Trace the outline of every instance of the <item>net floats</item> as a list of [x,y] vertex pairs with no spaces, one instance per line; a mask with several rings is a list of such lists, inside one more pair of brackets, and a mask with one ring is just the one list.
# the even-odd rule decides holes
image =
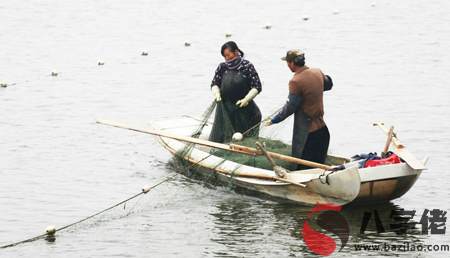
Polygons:
[[239,132],[237,132],[233,134],[232,139],[233,141],[238,142],[242,140],[243,139],[243,135]]
[[150,190],[150,186],[148,185],[144,185],[142,188],[142,192],[145,193],[149,192]]
[[46,234],[51,236],[55,234],[56,230],[56,228],[54,226],[50,225],[51,226],[47,226],[45,230],[46,230]]

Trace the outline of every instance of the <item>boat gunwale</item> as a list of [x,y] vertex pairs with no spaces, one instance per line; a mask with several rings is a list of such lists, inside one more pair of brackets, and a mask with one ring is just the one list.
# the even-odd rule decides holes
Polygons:
[[[393,200],[400,197],[405,194],[411,189],[415,182],[421,174],[422,170],[420,169],[413,169],[406,163],[402,162],[397,164],[391,164],[380,166],[364,168],[356,168],[359,175],[360,186],[369,182],[380,182],[395,179],[401,180],[403,178],[412,176],[417,178],[407,189],[401,190],[405,192],[399,196],[391,199]],[[278,186],[289,185],[290,183],[276,181],[275,179],[258,179],[258,181],[248,177],[240,177],[237,175],[232,178],[241,182],[245,180],[245,183],[254,184],[259,184],[264,185],[261,181],[272,182],[265,184],[267,186],[274,185]],[[197,164],[204,168],[217,171],[223,176],[231,177],[228,173],[232,172],[217,167],[211,166],[202,162],[203,160],[198,161],[189,157],[184,157],[192,164]],[[213,155],[201,148],[195,148],[195,150],[211,155],[224,161],[230,162],[240,167],[244,166],[253,169],[260,169],[272,172],[271,170],[254,167],[247,165],[241,164],[237,162]],[[166,141],[163,136],[153,135],[156,140],[165,148],[175,156],[177,151],[169,145],[171,143]],[[325,170],[317,168],[316,168],[306,170],[292,171],[292,174],[320,174]],[[183,116],[183,117],[154,120],[151,121],[152,125],[155,129],[160,130],[158,124],[159,121],[174,121],[181,118],[187,118],[196,119],[188,116]],[[342,157],[330,154],[327,156],[336,157],[338,160],[347,161],[351,160],[346,157]],[[346,204],[358,203],[360,198],[359,195],[352,201]],[[428,159],[428,156],[420,161],[425,164]],[[173,140],[182,144],[186,144],[179,140],[169,139],[169,141]],[[339,172],[345,171],[355,167],[349,167]],[[390,175],[387,172],[396,172]],[[307,182],[298,181],[303,183]],[[378,200],[372,200],[375,202]],[[392,194],[395,195],[394,191]]]

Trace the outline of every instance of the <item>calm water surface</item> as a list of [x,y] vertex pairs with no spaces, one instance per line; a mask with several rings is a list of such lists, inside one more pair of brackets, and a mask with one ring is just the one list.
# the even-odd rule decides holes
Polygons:
[[[383,150],[386,136],[371,124],[379,120],[395,126],[399,139],[420,159],[430,154],[428,169],[406,195],[389,203],[366,207],[346,207],[340,212],[350,225],[350,239],[345,248],[331,256],[448,256],[448,252],[385,252],[355,251],[354,244],[410,243],[428,245],[450,245],[450,231],[443,235],[420,235],[419,226],[401,238],[392,231],[378,235],[372,221],[364,235],[358,233],[364,212],[378,211],[385,227],[389,229],[389,213],[394,209],[417,210],[414,219],[418,223],[424,209],[438,209],[450,211],[448,177],[445,167],[450,157],[447,148],[450,143],[449,101],[450,91],[446,78],[450,71],[450,15],[450,2],[444,0],[420,1],[377,1],[373,7],[371,1],[265,1],[139,1],[26,1],[9,2],[0,6],[0,82],[8,82],[8,87],[0,89],[0,246],[41,235],[49,224],[59,228],[85,218],[139,193],[143,184],[154,185],[179,171],[171,162],[171,156],[151,136],[96,124],[95,117],[148,127],[151,119],[203,113],[213,99],[208,86],[220,60],[220,46],[228,40],[235,40],[259,72],[264,90],[256,99],[265,117],[282,106],[287,95],[287,83],[292,75],[280,58],[290,48],[302,48],[306,53],[307,65],[320,68],[336,82],[333,90],[325,95],[326,120],[332,135],[330,148],[333,153],[344,156]],[[120,206],[103,215],[60,232],[55,240],[40,240],[0,250],[0,257],[291,257],[316,256],[304,243],[301,231],[311,208],[205,185],[180,176],[154,189],[151,193]],[[289,140],[291,125],[286,125],[284,137]],[[148,57],[140,54],[145,48],[149,51]],[[54,69],[60,73],[55,77],[50,75]],[[225,38],[225,32],[231,32],[232,38]],[[263,29],[268,22],[272,29]],[[183,46],[188,39],[191,47]],[[102,59],[106,65],[96,65]]]

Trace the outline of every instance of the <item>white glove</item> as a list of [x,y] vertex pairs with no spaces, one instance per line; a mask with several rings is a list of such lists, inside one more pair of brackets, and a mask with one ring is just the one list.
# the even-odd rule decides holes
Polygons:
[[221,100],[220,88],[216,85],[215,85],[211,87],[211,90],[217,102],[221,101],[222,99]]
[[269,118],[264,122],[264,126],[269,126],[273,125],[272,120],[271,122],[271,118]]
[[259,93],[257,89],[253,88],[252,88],[246,96],[242,99],[238,101],[237,101],[236,105],[239,105],[240,108],[247,106],[251,100],[253,100],[258,94]]

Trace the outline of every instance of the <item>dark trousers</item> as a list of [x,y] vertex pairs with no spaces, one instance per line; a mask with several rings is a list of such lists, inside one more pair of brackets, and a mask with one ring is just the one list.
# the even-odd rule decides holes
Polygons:
[[[302,159],[322,164],[324,163],[327,156],[328,149],[330,140],[330,135],[327,126],[325,126],[315,131],[310,133],[309,133],[304,147],[302,155]],[[311,167],[299,164],[297,167],[298,170],[306,169],[310,169]]]

